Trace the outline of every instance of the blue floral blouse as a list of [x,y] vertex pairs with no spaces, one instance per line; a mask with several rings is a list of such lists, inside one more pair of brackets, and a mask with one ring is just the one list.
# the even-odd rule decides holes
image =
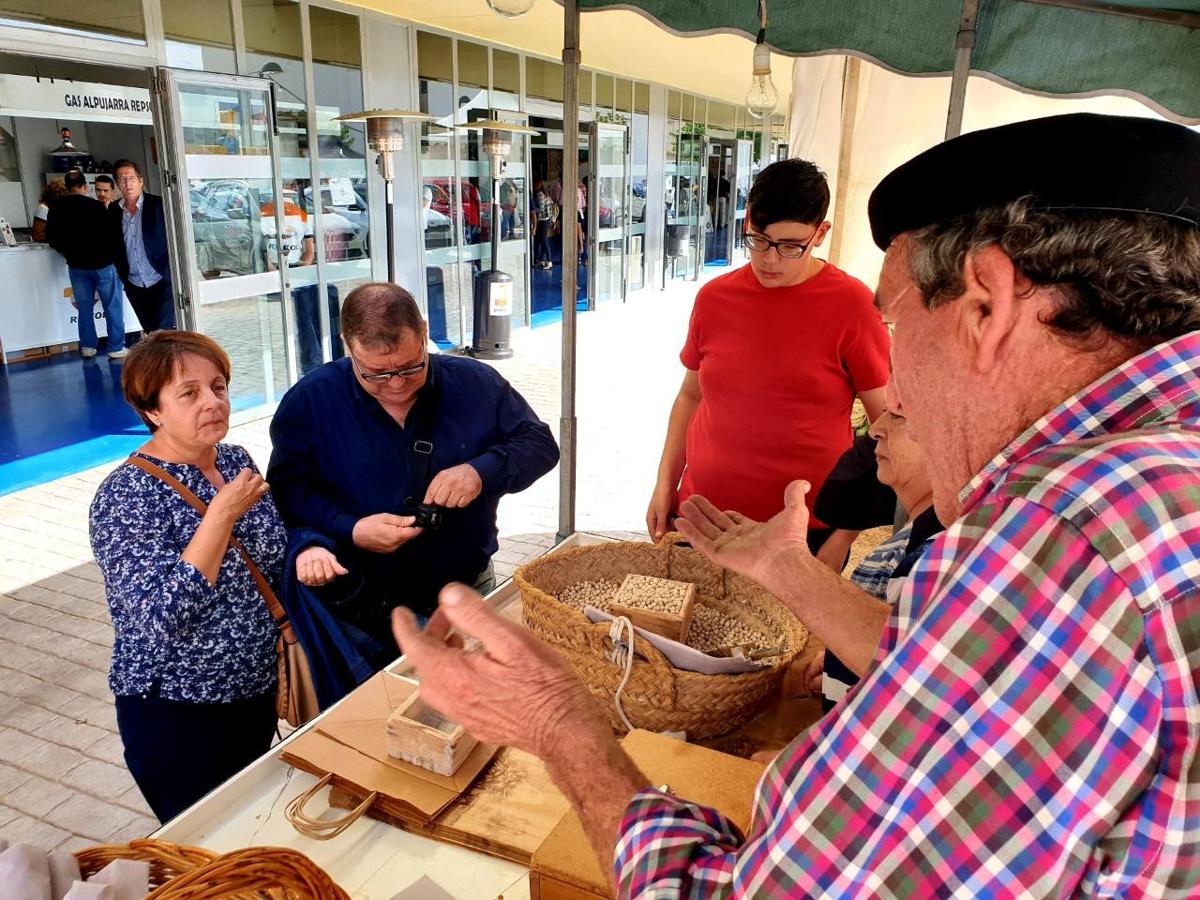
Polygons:
[[[174,489],[148,473],[128,464],[119,467],[102,482],[90,508],[90,541],[103,576],[115,635],[109,685],[116,696],[146,695],[156,690],[164,699],[211,703],[247,699],[276,689],[276,629],[263,598],[241,556],[231,543],[226,552],[215,587],[181,555],[200,524],[200,515]],[[287,541],[286,531],[269,493],[238,521],[233,531],[274,588],[280,584]],[[217,491],[197,466],[167,462],[139,453],[164,468],[209,504]],[[227,482],[245,467],[258,471],[248,453],[239,446],[218,444],[216,466]]]

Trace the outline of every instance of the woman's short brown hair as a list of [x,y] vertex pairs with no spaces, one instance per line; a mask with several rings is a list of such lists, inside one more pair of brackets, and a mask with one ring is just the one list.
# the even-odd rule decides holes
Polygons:
[[200,333],[176,330],[163,330],[150,333],[133,346],[123,364],[122,385],[125,398],[152,432],[158,428],[149,418],[147,412],[158,409],[160,392],[172,379],[180,368],[185,354],[193,354],[212,362],[228,382],[231,376],[231,365],[228,355],[212,338]]

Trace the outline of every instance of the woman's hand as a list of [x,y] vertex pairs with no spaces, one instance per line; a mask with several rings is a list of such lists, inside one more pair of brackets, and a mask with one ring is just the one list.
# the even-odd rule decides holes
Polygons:
[[678,494],[676,489],[660,481],[656,486],[646,513],[646,524],[648,533],[654,542],[659,541],[671,528],[670,517],[675,506]]
[[342,575],[348,574],[348,570],[342,566],[333,553],[323,547],[313,546],[305,549],[296,558],[296,576],[302,584],[312,587],[325,585]]
[[211,515],[231,527],[267,493],[269,486],[262,476],[244,467],[232,481],[227,481],[219,490],[209,506],[207,515]]

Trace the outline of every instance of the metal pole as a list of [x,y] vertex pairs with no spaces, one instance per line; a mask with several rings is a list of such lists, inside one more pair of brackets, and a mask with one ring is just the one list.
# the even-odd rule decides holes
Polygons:
[[492,202],[491,225],[491,271],[499,271],[499,259],[501,240],[502,216],[500,194],[501,165],[498,158],[493,158],[491,166],[491,198]]
[[385,182],[385,207],[386,251],[388,282],[395,284],[396,268],[394,230],[394,186],[392,178],[388,178]]
[[955,60],[945,134],[946,141],[960,134],[972,53],[975,44],[976,28],[979,0],[963,0],[962,14],[956,40]]
[[562,333],[561,376],[559,524],[558,540],[564,540],[575,532],[577,446],[576,391],[576,303],[578,275],[578,248],[577,244],[579,117],[578,76],[580,61],[578,0],[564,0],[563,97],[564,139],[562,209]]

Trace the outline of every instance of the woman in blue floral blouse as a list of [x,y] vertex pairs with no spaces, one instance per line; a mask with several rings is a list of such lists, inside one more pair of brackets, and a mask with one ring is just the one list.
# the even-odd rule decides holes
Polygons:
[[125,361],[122,383],[126,398],[151,430],[151,439],[135,453],[177,479],[208,506],[203,516],[170,484],[130,463],[120,466],[102,482],[90,509],[90,535],[93,552],[103,573],[115,635],[110,680],[128,768],[158,819],[166,822],[269,748],[275,728],[276,628],[263,597],[230,536],[236,536],[276,590],[280,582],[288,537],[266,484],[244,448],[220,443],[228,431],[230,362],[224,351],[207,336],[183,331],[159,331],[140,340]]

